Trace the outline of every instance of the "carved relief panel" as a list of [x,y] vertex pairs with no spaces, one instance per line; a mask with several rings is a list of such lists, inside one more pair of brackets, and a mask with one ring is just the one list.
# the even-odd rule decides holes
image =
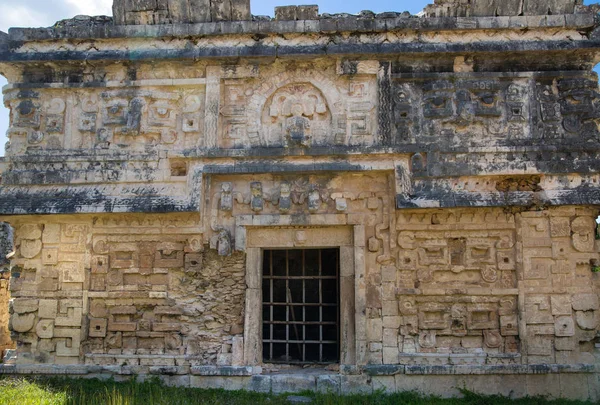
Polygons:
[[528,360],[530,364],[545,362],[570,363],[595,363],[596,359],[590,349],[600,327],[600,307],[597,293],[590,288],[593,275],[590,271],[590,265],[598,260],[595,235],[597,212],[583,208],[563,207],[540,213],[532,212],[524,213],[522,221],[523,247],[523,287],[530,291],[525,296],[525,316]]
[[595,142],[599,142],[598,119],[598,83],[587,78],[565,79],[524,77],[511,79],[496,78],[468,79],[450,76],[446,79],[415,81],[395,80],[393,90],[393,120],[396,132],[395,143],[403,142],[458,144],[487,144],[491,141],[501,144],[530,144],[537,139],[560,140],[567,138]]
[[79,363],[82,336],[83,314],[83,302],[81,298],[86,283],[86,269],[90,267],[87,252],[90,225],[81,223],[31,223],[15,224],[17,237],[15,241],[16,253],[13,259],[13,270],[11,276],[11,293],[13,300],[10,324],[19,344],[19,361],[45,363]]
[[6,148],[7,154],[23,154],[27,150],[55,150],[62,149],[65,141],[65,131],[68,124],[67,119],[69,96],[55,92],[42,93],[34,91],[26,91],[15,93],[7,93],[5,97],[11,112],[11,126],[8,132],[9,141]]
[[[492,354],[519,352],[517,297],[516,230],[514,216],[501,210],[467,210],[406,212],[398,214],[396,224],[397,236],[396,263],[381,267],[381,301],[372,298],[379,296],[374,288],[370,297],[371,312],[379,307],[382,315],[384,344],[383,359],[384,363],[409,353],[468,354],[485,352]],[[376,353],[371,352],[371,359],[377,361]]]
[[164,147],[180,149],[200,146],[201,140],[204,96],[203,89],[189,89],[174,91],[167,88],[158,88],[154,90],[137,91],[119,90],[102,92],[90,98],[87,94],[81,96],[80,107],[85,110],[80,122],[81,143],[87,147],[106,149],[120,148],[139,149],[160,145]]
[[377,129],[376,102],[378,92],[374,75],[358,75],[350,79],[338,76],[332,72],[328,74],[315,70],[298,73],[294,71],[283,73],[266,70],[260,74],[272,85],[259,84],[252,81],[224,81],[223,105],[221,109],[221,119],[222,147],[249,148],[253,147],[304,148],[332,145],[357,146],[369,146],[374,144]]
[[171,89],[166,86],[141,90],[127,89],[100,91],[94,88],[84,91],[72,91],[67,96],[64,91],[52,90],[32,91],[7,94],[11,111],[11,127],[8,134],[10,142],[7,150],[9,154],[22,154],[26,151],[72,149],[113,149],[144,150],[149,147],[160,146],[181,149],[202,146],[202,128],[204,97],[204,87],[196,88]]
[[377,248],[374,248],[378,255],[390,255],[391,240],[389,233],[391,217],[390,212],[393,207],[393,193],[390,193],[388,175],[362,173],[341,175],[284,175],[240,176],[219,176],[212,179],[213,183],[207,186],[212,199],[204,217],[210,218],[211,235],[210,240],[212,248],[220,250],[224,245],[229,247],[222,252],[228,255],[235,247],[233,238],[236,233],[236,219],[247,215],[268,216],[283,216],[303,218],[303,222],[310,223],[311,218],[322,218],[323,214],[346,214],[356,216],[355,221],[367,217],[373,225],[369,231]]

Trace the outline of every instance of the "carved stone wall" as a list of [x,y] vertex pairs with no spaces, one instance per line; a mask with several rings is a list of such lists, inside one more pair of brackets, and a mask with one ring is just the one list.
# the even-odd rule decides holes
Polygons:
[[3,88],[4,104],[11,110],[7,157],[0,159],[0,218],[16,229],[11,274],[10,328],[17,347],[16,366],[0,366],[0,372],[38,373],[64,364],[65,373],[159,374],[170,383],[203,386],[209,377],[214,385],[242,388],[242,381],[250,381],[253,389],[269,390],[293,377],[262,374],[262,253],[264,249],[340,248],[340,376],[297,376],[307,388],[330,383],[337,387],[387,387],[411,389],[409,382],[423,375],[419,386],[444,387],[449,381],[472,390],[486,385],[473,375],[513,374],[512,383],[528,387],[514,395],[536,395],[535,386],[567,392],[573,385],[598,400],[600,351],[599,245],[593,236],[600,205],[600,93],[593,69],[598,60],[600,26],[594,12],[575,1],[437,1],[419,17],[396,13],[318,16],[316,7],[293,6],[277,9],[276,19],[253,17],[241,2],[115,1],[115,24],[104,18],[80,18],[45,29],[14,29],[0,36],[0,69],[10,83]]
[[232,363],[232,341],[242,333],[242,308],[244,296],[244,256],[239,254],[223,259],[211,250],[205,253],[197,215],[178,216],[122,217],[117,218],[101,217],[73,219],[36,223],[18,222],[17,229],[16,252],[11,282],[11,326],[19,345],[18,363],[66,363],[119,364],[121,355],[137,358],[141,355],[155,355],[157,364],[168,365],[169,361],[160,361],[161,355],[184,356],[193,364]]
[[10,349],[14,349],[15,344],[11,339],[11,334],[9,330],[9,321],[10,315],[8,310],[10,298],[9,286],[10,272],[10,260],[13,250],[13,230],[8,223],[0,223],[0,356],[3,356],[5,350]]

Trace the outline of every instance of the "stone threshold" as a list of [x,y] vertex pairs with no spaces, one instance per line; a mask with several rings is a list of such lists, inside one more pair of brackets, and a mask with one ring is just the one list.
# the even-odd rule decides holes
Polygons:
[[432,395],[447,398],[461,396],[461,388],[478,393],[516,398],[540,396],[596,401],[600,399],[600,364],[559,364],[474,366],[470,365],[454,366],[378,365],[360,366],[340,366],[340,373],[312,369],[306,373],[292,372],[285,370],[276,373],[260,374],[263,370],[259,367],[201,366],[131,366],[61,365],[32,364],[28,365],[5,365],[0,365],[0,375],[62,376],[74,378],[96,378],[104,380],[112,377],[116,381],[129,381],[132,377],[141,382],[149,378],[159,378],[165,385],[209,389],[242,390],[278,394],[308,391],[341,394],[364,394],[414,391],[422,395]]
[[168,376],[185,375],[212,377],[250,377],[257,376],[279,378],[286,376],[301,376],[313,378],[320,376],[344,376],[357,375],[372,376],[421,375],[530,375],[553,374],[595,374],[600,373],[600,364],[543,364],[521,365],[516,364],[504,365],[373,365],[361,366],[341,365],[339,373],[323,370],[311,370],[305,373],[298,372],[288,373],[284,370],[276,373],[271,372],[263,374],[263,368],[259,366],[142,366],[120,365],[65,365],[43,364],[0,364],[0,374],[9,375],[70,375],[74,376],[91,374],[114,375],[164,375]]

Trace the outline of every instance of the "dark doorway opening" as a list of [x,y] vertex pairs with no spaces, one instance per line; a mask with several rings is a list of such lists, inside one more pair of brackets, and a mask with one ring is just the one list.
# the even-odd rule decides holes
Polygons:
[[302,250],[264,250],[263,271],[263,361],[269,363],[304,364],[327,364],[339,362],[340,349],[339,340],[340,333],[339,310],[339,280],[340,258],[339,249],[306,249]]

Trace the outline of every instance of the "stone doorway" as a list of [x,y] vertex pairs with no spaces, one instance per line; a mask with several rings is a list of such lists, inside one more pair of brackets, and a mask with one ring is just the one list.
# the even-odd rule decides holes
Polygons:
[[[343,365],[355,365],[357,360],[356,355],[356,347],[363,347],[366,341],[364,334],[366,330],[363,301],[359,299],[360,309],[355,306],[357,294],[364,294],[356,285],[364,276],[364,229],[363,225],[349,226],[340,225],[338,216],[326,216],[320,218],[321,226],[316,227],[304,226],[282,226],[287,219],[282,216],[276,222],[271,216],[264,219],[256,215],[248,225],[243,226],[238,222],[236,233],[236,243],[243,239],[246,250],[246,299],[244,333],[244,366],[258,366],[265,363],[273,363],[269,359],[276,357],[262,352],[266,347],[264,340],[271,340],[270,329],[264,328],[263,319],[269,319],[270,313],[263,317],[264,307],[263,303],[268,303],[272,299],[262,292],[268,281],[263,280],[266,252],[296,252],[321,251],[321,255],[326,251],[335,252],[337,273],[338,332],[336,357],[327,358],[326,362],[334,362]],[[251,226],[255,223],[262,223],[268,219],[272,227]],[[359,340],[355,332],[357,328],[361,331]],[[296,298],[292,297],[292,301],[296,303]],[[283,303],[285,308],[285,297]]]
[[262,290],[263,302],[263,362],[268,363],[305,364],[327,364],[339,362],[340,356],[339,338],[340,334],[339,309],[340,286],[339,282],[340,266],[340,249],[293,249],[291,250],[265,250],[263,254]]

